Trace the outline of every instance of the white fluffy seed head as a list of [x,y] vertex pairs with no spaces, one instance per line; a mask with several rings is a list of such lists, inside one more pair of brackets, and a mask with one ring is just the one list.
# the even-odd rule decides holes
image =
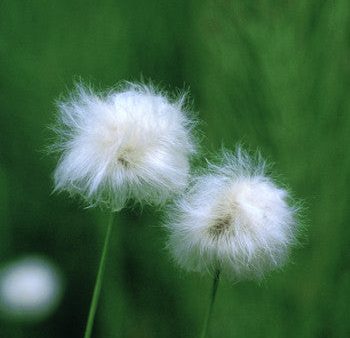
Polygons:
[[286,259],[289,247],[295,242],[295,207],[288,205],[288,194],[286,190],[277,186],[272,179],[265,175],[265,162],[260,158],[256,160],[250,158],[247,153],[239,150],[234,155],[224,152],[224,162],[221,166],[210,165],[209,173],[199,176],[193,180],[192,184],[184,196],[172,207],[168,217],[169,240],[168,246],[176,262],[185,269],[203,272],[219,269],[228,276],[236,280],[259,278],[266,272],[282,265]]
[[63,288],[61,275],[56,267],[45,258],[34,256],[36,257],[26,257],[13,262],[9,263],[0,269],[0,315],[17,320],[42,320],[49,316],[57,307],[62,297]]
[[184,108],[184,98],[172,101],[149,86],[129,84],[120,91],[115,91],[103,96],[97,94],[81,85],[77,85],[77,90],[69,99],[58,103],[59,119],[56,129],[59,139],[54,147],[62,154],[54,175],[56,190],[65,190],[73,195],[77,194],[82,196],[90,206],[98,204],[107,206],[114,210],[122,209],[128,199],[154,204],[161,204],[171,196],[183,190],[187,184],[189,173],[189,157],[195,150],[191,129],[192,122]]

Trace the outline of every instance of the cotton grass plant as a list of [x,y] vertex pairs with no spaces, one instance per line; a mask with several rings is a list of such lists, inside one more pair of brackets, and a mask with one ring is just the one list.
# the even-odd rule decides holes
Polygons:
[[61,154],[54,175],[56,191],[66,191],[72,196],[78,195],[83,199],[87,207],[99,206],[110,211],[110,215],[85,332],[85,338],[90,337],[99,297],[115,212],[120,211],[130,199],[142,204],[160,205],[185,189],[189,176],[190,158],[195,152],[195,145],[192,135],[192,121],[186,109],[184,95],[172,101],[163,93],[151,86],[127,83],[123,86],[106,94],[100,94],[81,84],[76,85],[76,90],[67,98],[58,102],[58,119],[54,129],[58,138],[52,148]]
[[214,276],[210,303],[201,336],[205,338],[215,298],[220,276],[224,275],[230,279],[236,281],[248,279],[261,279],[267,272],[280,267],[285,263],[290,248],[296,241],[296,225],[295,216],[297,209],[292,203],[287,190],[277,185],[266,173],[264,160],[259,156],[253,158],[239,148],[235,153],[224,151],[221,156],[221,161],[219,165],[209,164],[207,171],[193,178],[189,188],[176,202],[170,210],[167,225],[169,232],[168,246],[175,261],[186,270],[204,273],[209,273]]
[[90,338],[98,302],[115,213],[123,208],[130,199],[141,204],[162,205],[167,201],[175,199],[168,210],[166,227],[169,233],[168,246],[175,262],[186,270],[210,274],[214,277],[210,301],[201,336],[206,336],[220,277],[225,276],[234,281],[250,279],[261,279],[267,273],[282,266],[286,262],[290,248],[296,241],[296,215],[297,211],[286,189],[278,185],[266,172],[266,162],[258,155],[252,157],[238,147],[236,152],[222,151],[219,164],[208,164],[208,168],[197,174],[190,176],[190,157],[196,153],[196,147],[192,134],[193,122],[184,106],[184,96],[171,100],[164,94],[150,86],[129,83],[118,89],[101,95],[80,83],[68,98],[58,102],[58,121],[55,128],[58,140],[52,147],[60,156],[54,175],[56,191],[66,191],[72,196],[80,196],[88,207],[98,206],[108,210],[110,215],[85,332],[85,338]]
[[72,195],[80,195],[89,206],[103,205],[114,211],[120,211],[129,199],[142,203],[158,205],[163,203],[175,193],[182,191],[186,187],[189,174],[189,156],[194,153],[195,147],[190,133],[191,123],[184,109],[184,96],[171,102],[168,98],[150,86],[134,84],[127,84],[118,91],[112,91],[105,95],[94,93],[93,90],[80,84],[68,99],[58,102],[59,114],[56,129],[59,139],[54,147],[62,154],[54,174],[56,191],[66,190]]

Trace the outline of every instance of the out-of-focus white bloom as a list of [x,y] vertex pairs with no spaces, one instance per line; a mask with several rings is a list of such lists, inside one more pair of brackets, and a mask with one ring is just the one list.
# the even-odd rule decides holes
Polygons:
[[295,240],[295,208],[287,204],[288,194],[286,190],[277,186],[264,172],[265,163],[261,158],[254,160],[239,149],[235,154],[224,153],[224,163],[220,166],[210,165],[209,173],[195,178],[187,193],[178,201],[169,214],[169,247],[177,263],[188,270],[205,271],[211,271],[219,269],[228,276],[237,280],[261,277],[265,272],[282,265],[285,260],[290,246]]
[[56,267],[44,258],[36,257],[27,257],[8,264],[0,269],[0,314],[4,316],[20,320],[40,320],[44,319],[54,311],[58,305],[62,295],[62,283],[61,276]]
[[191,123],[184,109],[184,96],[173,102],[150,86],[130,84],[122,90],[103,96],[97,94],[79,84],[76,92],[68,100],[59,102],[59,121],[56,131],[60,138],[55,147],[62,154],[55,172],[55,180],[56,190],[66,190],[72,194],[80,194],[90,205],[105,204],[114,210],[121,209],[128,199],[154,204],[160,204],[186,187],[189,173],[189,155],[193,154],[195,149],[191,133]]

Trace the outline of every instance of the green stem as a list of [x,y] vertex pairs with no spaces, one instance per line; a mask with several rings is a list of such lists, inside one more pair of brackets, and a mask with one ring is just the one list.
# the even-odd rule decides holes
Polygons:
[[214,276],[212,288],[210,301],[206,316],[203,327],[202,332],[200,337],[203,338],[205,338],[207,334],[209,324],[213,309],[213,307],[215,300],[220,277],[220,269],[217,269]]
[[112,227],[114,219],[114,214],[115,213],[111,212],[108,223],[107,228],[103,249],[100,261],[94,289],[92,298],[88,317],[85,331],[84,338],[90,338],[91,336],[94,320],[98,304],[99,297],[101,292],[102,281],[106,263],[106,259],[109,245],[111,236]]

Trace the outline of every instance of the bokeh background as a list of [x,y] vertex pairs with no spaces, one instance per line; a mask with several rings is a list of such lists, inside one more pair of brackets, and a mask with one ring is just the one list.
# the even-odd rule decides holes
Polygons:
[[[197,112],[202,136],[203,158],[219,150],[223,144],[230,149],[239,141],[254,149],[258,148],[274,165],[274,170],[304,204],[303,220],[306,226],[301,245],[293,251],[290,264],[284,270],[273,273],[262,282],[221,283],[210,329],[210,337],[295,337],[302,338],[349,337],[350,269],[349,147],[350,143],[350,2],[346,0],[279,1],[275,0],[247,1],[217,0],[145,1],[79,0],[39,1],[1,0],[0,8],[0,265],[28,254],[40,254],[55,262],[65,277],[65,291],[61,304],[53,314],[44,320],[26,323],[0,318],[0,337],[55,338],[82,337],[105,231],[106,215],[100,210],[84,209],[80,202],[61,195],[52,194],[52,174],[57,159],[44,153],[51,136],[48,126],[54,121],[54,101],[72,88],[75,80],[82,78],[100,89],[107,89],[122,80],[151,79],[169,90],[190,89],[193,109]],[[116,219],[100,305],[94,329],[94,337],[197,337],[200,330],[208,302],[211,278],[183,272],[173,265],[164,247],[166,234],[161,225],[162,210],[136,208],[123,210]]]

